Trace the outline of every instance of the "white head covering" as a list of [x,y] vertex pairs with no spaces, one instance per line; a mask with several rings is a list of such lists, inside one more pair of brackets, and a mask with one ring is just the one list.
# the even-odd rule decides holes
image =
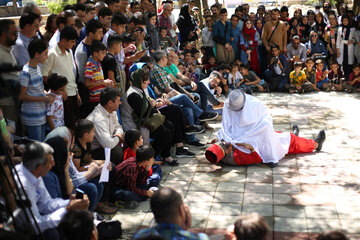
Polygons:
[[245,94],[240,90],[236,89],[236,90],[231,91],[228,97],[225,102],[225,103],[229,109],[233,110],[231,111],[236,111],[240,110],[244,107],[246,99]]
[[238,91],[232,91],[224,105],[222,119],[222,126],[218,133],[218,138],[219,140],[223,139],[228,142],[232,143],[234,147],[245,153],[250,153],[250,151],[242,147],[235,146],[235,143],[246,143],[251,144],[265,163],[272,162],[277,162],[281,159],[288,153],[290,142],[290,133],[278,133],[274,131],[271,117],[264,105],[256,98]]

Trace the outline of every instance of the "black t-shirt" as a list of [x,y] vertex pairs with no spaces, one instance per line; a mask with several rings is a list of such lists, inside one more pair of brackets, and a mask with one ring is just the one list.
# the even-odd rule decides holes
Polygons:
[[101,61],[104,77],[104,79],[108,79],[108,71],[113,71],[114,73],[114,77],[116,82],[120,82],[120,74],[118,65],[115,58],[112,54],[108,53],[107,53],[102,62]]
[[73,150],[74,154],[74,158],[80,159],[80,166],[84,166],[90,164],[92,161],[91,148],[91,144],[89,143],[86,144],[86,149],[84,149],[82,145],[80,143],[76,137]]

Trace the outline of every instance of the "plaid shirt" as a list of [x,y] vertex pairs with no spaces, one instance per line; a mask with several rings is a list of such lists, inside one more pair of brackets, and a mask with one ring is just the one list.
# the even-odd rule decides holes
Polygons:
[[164,92],[165,88],[170,87],[170,84],[174,82],[173,81],[168,75],[168,74],[164,68],[157,64],[155,64],[153,69],[151,72],[151,79],[158,89],[159,91]]
[[146,183],[147,178],[149,174],[149,171],[146,171],[144,167],[139,167],[136,162],[136,157],[132,157],[128,159],[123,161],[123,162],[116,166],[115,187],[118,188],[131,191],[136,193],[142,196],[147,196],[147,190],[142,189],[137,186],[137,185],[141,185]]
[[133,239],[145,238],[146,237],[151,235],[160,236],[168,240],[207,240],[209,239],[207,235],[203,233],[196,234],[189,231],[183,230],[179,225],[168,223],[161,223],[156,225],[156,226],[152,228],[144,229],[140,230],[134,234]]

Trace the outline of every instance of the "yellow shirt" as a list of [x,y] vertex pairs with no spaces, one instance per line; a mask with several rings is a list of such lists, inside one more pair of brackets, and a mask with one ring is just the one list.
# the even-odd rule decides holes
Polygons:
[[302,71],[300,71],[298,76],[295,75],[295,70],[290,73],[290,84],[291,84],[296,86],[301,85],[305,82],[306,78],[306,74]]

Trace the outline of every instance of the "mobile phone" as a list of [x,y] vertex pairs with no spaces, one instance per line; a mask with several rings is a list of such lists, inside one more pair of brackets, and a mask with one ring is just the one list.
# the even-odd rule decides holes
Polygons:
[[84,195],[84,191],[83,191],[80,189],[76,189],[76,199],[83,199]]

